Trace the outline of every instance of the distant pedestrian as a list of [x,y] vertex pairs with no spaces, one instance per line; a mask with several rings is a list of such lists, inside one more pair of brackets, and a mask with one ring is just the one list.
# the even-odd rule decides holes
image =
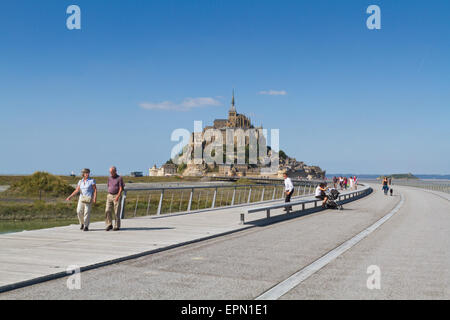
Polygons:
[[354,176],[354,182],[355,190],[357,190],[358,180],[357,176]]
[[[285,193],[286,197],[285,198],[285,202],[287,203],[291,201],[291,198],[294,192],[294,186],[291,180],[286,173],[283,174],[285,186]],[[286,211],[292,211],[292,207],[287,207],[283,210]]]
[[344,177],[344,182],[343,183],[345,191],[346,190],[348,186],[348,178],[346,177]]
[[343,190],[343,185],[344,179],[341,175],[339,178],[339,181],[340,189]]
[[338,179],[335,175],[333,178],[333,183],[335,190],[337,186]]
[[353,177],[350,177],[349,179],[350,189],[353,190],[354,188],[354,182]]
[[76,190],[65,200],[70,201],[72,197],[79,193],[80,193],[77,209],[77,213],[80,225],[81,225],[81,230],[85,231],[89,231],[90,217],[92,205],[96,203],[97,196],[97,192],[96,183],[94,179],[90,178],[90,169],[83,169],[81,173],[82,174],[82,178],[78,183]]
[[384,177],[382,184],[383,185],[382,190],[383,190],[385,195],[387,195],[389,190],[388,182],[389,184],[389,182],[387,177]]
[[[122,177],[117,174],[117,168],[114,166],[110,168],[110,176],[107,181],[108,193],[106,203],[105,215],[106,217],[106,231],[110,231],[112,229],[115,231],[120,230],[121,225],[120,208],[121,196],[125,186],[124,182]],[[115,225],[113,229],[112,220],[112,211],[114,208],[114,215]]]

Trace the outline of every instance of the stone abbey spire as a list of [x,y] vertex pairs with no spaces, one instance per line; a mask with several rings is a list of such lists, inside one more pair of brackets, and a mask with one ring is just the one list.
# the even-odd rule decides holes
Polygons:
[[247,129],[254,128],[249,118],[242,114],[237,113],[235,102],[235,92],[233,88],[231,105],[229,110],[227,119],[215,119],[214,122],[213,128],[217,129],[234,128],[238,128]]
[[236,113],[235,102],[235,97],[234,90],[233,88],[232,100],[230,110],[229,112],[232,113],[230,112]]

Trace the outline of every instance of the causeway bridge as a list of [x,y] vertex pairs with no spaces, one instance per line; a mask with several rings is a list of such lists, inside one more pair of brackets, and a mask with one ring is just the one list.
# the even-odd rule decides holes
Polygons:
[[[323,209],[312,195],[313,185],[297,184],[292,211],[284,212],[285,204],[273,180],[274,188],[242,186],[244,193],[225,186],[209,186],[209,193],[198,196],[198,190],[180,188],[177,192],[148,190],[157,196],[137,197],[142,190],[129,191],[121,232],[104,232],[104,222],[92,223],[89,232],[81,232],[78,225],[0,235],[0,299],[255,299],[450,299],[450,194],[446,188],[425,188],[415,185],[393,185],[394,195],[385,196],[378,182],[362,182],[358,189],[342,191],[339,199],[345,210]],[[79,268],[80,288],[69,288],[67,284],[73,274],[74,266]],[[136,215],[140,211],[151,215]]]

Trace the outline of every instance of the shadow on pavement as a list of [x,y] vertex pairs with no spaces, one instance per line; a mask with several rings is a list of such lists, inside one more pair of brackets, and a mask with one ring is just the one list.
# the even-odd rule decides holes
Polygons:
[[[107,231],[112,233],[127,231],[154,231],[159,230],[176,229],[172,227],[162,227],[158,228],[144,227],[134,227],[136,228],[131,227],[127,228],[120,228],[120,230],[118,231],[112,231],[114,230]],[[106,232],[106,231],[103,227],[102,229],[89,229],[89,232],[98,232],[103,231],[101,232]]]

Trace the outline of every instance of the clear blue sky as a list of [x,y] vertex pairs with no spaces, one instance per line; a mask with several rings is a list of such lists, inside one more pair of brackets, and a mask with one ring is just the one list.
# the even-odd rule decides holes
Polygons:
[[[88,166],[97,175],[106,174],[109,166],[115,163],[121,172],[142,171],[166,161],[175,142],[169,141],[172,130],[179,128],[193,129],[193,120],[202,120],[206,126],[216,118],[226,118],[230,103],[232,88],[236,88],[237,111],[250,115],[253,121],[269,129],[279,128],[281,149],[300,160],[320,166],[330,172],[385,173],[407,172],[420,173],[450,173],[450,18],[450,1],[362,1],[172,0],[158,1],[48,0],[42,1],[4,0],[0,8],[0,128],[0,174],[29,173],[39,170],[65,174]],[[66,28],[66,8],[73,3],[81,7],[82,29],[70,31]],[[382,30],[368,30],[366,8],[372,4],[380,5]],[[260,94],[271,90],[284,93],[276,95]]]

